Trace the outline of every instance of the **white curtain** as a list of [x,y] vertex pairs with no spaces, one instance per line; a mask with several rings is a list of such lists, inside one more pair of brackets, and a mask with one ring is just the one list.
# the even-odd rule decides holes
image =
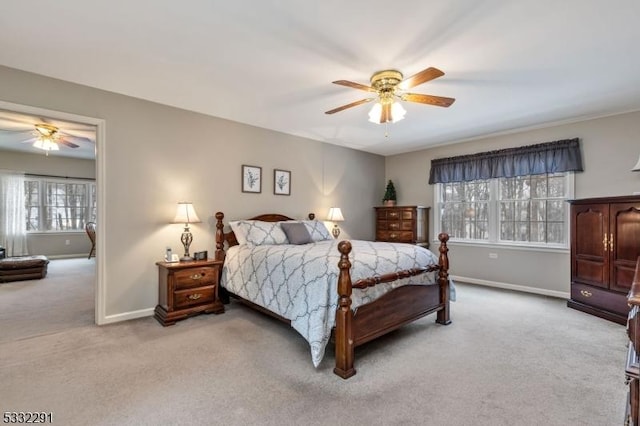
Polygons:
[[27,244],[25,198],[25,181],[24,174],[13,172],[0,171],[0,245],[6,249],[6,256],[19,256],[28,254]]

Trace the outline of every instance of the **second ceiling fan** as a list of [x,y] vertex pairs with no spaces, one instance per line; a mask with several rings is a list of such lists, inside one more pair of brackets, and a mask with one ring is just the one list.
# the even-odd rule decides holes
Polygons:
[[396,70],[385,70],[377,72],[370,79],[371,86],[361,84],[345,80],[334,81],[335,84],[375,93],[377,96],[360,100],[325,112],[327,114],[331,114],[376,100],[378,101],[369,113],[369,121],[377,123],[397,122],[403,118],[406,112],[397,100],[407,101],[444,107],[448,107],[456,100],[452,98],[422,94],[408,93],[406,90],[444,75],[439,69],[430,67],[404,80],[402,73]]

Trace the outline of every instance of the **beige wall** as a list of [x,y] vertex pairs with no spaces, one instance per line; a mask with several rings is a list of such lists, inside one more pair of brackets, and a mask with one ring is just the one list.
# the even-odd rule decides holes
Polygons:
[[[179,254],[181,226],[168,223],[175,215],[176,201],[191,200],[204,223],[192,225],[193,238],[192,251],[214,250],[214,231],[213,214],[220,209],[229,218],[245,218],[259,213],[276,212],[303,218],[309,212],[316,212],[321,219],[332,205],[341,207],[346,219],[342,226],[345,237],[371,239],[374,232],[372,206],[377,204],[384,188],[384,157],[326,144],[69,83],[0,66],[0,96],[3,101],[104,119],[106,123],[106,140],[104,144],[106,216],[98,218],[105,243],[104,261],[106,265],[106,317],[125,319],[130,312],[149,312],[157,303],[157,270],[154,263],[162,258],[166,245]],[[261,166],[263,171],[262,194],[241,193],[240,168],[242,164]],[[273,168],[292,170],[292,196],[273,196]]]
[[[394,156],[386,157],[386,178],[394,180],[400,204],[420,204],[433,207],[433,187],[427,184],[431,159],[467,154],[577,137],[581,139],[584,172],[575,174],[575,198],[582,198],[631,194],[635,191],[640,191],[640,173],[629,172],[640,155],[640,111],[625,114],[499,136],[491,137]],[[492,248],[455,244],[451,245],[451,274],[471,278],[479,282],[498,283],[525,287],[548,294],[562,295],[569,293],[570,267],[568,251],[560,252],[548,252],[522,249]],[[498,254],[498,259],[489,259],[489,252]],[[433,239],[433,227],[430,233]]]
[[[19,171],[27,173],[86,178],[95,178],[95,161],[91,160],[63,157],[59,157],[53,154],[46,156],[42,154],[32,154],[13,151],[0,150],[0,169]],[[90,248],[90,242],[85,232],[66,232],[64,233],[29,233],[27,237],[27,245],[30,254],[42,254],[52,258],[59,257],[71,257],[88,255]]]

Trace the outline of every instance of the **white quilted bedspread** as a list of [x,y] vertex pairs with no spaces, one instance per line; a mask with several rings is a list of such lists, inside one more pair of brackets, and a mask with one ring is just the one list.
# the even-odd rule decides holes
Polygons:
[[[321,361],[334,324],[338,298],[337,291],[338,264],[340,256],[337,247],[338,242],[333,240],[301,245],[241,245],[232,247],[228,250],[223,271],[221,284],[231,292],[255,303],[290,320],[292,325],[310,344],[313,364],[317,367]],[[351,275],[353,283],[359,279],[419,267],[424,267],[438,262],[436,256],[428,250],[417,245],[350,240],[353,248],[349,257],[352,264]],[[391,283],[379,285],[364,290],[354,289],[352,308],[372,301],[391,289],[410,282],[416,283],[418,278],[412,277]],[[436,273],[428,273],[419,276],[424,284],[436,283]]]

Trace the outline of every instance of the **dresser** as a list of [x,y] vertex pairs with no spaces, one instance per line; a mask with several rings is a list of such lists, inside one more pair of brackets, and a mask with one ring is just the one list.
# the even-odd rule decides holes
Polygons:
[[625,371],[626,381],[628,388],[625,421],[625,425],[639,426],[640,392],[640,360],[638,356],[640,345],[640,256],[636,265],[635,276],[631,290],[628,296],[628,303],[631,309],[628,316],[627,329],[627,333],[630,341],[629,344]]
[[164,326],[173,325],[176,321],[181,320],[200,313],[224,313],[224,307],[218,296],[218,288],[219,278],[223,262],[215,260],[209,260],[177,262],[173,263],[165,262],[157,262],[159,273],[159,302],[155,310],[155,318]]
[[627,322],[628,313],[627,296],[633,281],[637,259],[640,254],[640,196],[613,197],[575,200],[570,201],[571,235],[571,298],[567,303],[569,307],[622,324]]
[[421,206],[397,206],[389,207],[385,206],[383,207],[375,207],[376,221],[376,241],[396,242],[416,244],[429,248],[429,214],[430,208]]

